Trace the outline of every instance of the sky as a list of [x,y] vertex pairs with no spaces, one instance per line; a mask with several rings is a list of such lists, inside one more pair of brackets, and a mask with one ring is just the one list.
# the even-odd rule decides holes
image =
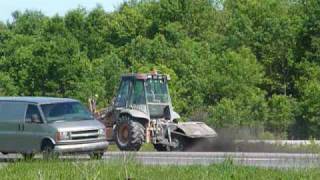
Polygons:
[[79,7],[83,7],[89,10],[95,8],[99,3],[107,11],[112,11],[118,7],[125,0],[0,0],[0,21],[5,22],[8,20],[11,22],[12,18],[11,13],[17,10],[22,11],[27,9],[32,10],[39,10],[48,16],[52,16],[56,14],[63,15],[70,10]]

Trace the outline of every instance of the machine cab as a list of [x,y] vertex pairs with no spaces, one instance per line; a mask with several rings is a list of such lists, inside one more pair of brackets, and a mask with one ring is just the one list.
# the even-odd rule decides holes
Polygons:
[[168,151],[183,150],[187,148],[187,138],[192,138],[215,137],[216,133],[202,122],[187,122],[189,123],[178,122],[179,116],[173,109],[168,87],[169,76],[158,74],[155,72],[147,74],[131,74],[122,76],[120,86],[112,107],[106,109],[104,114],[102,114],[100,119],[105,122],[107,128],[107,132],[113,132],[107,136],[109,140],[114,140],[120,150],[133,151],[138,151],[143,143],[152,143],[157,151]]
[[122,76],[121,84],[115,101],[114,106],[118,109],[131,109],[139,111],[147,115],[151,119],[164,119],[171,120],[170,112],[172,108],[171,101],[168,88],[168,82],[170,78],[166,75],[163,75],[155,73],[149,74],[135,74]]

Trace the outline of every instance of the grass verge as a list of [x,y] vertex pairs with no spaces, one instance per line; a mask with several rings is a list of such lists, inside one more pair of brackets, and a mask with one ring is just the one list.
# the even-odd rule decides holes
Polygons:
[[[150,143],[145,143],[145,145],[144,143],[139,151],[146,152],[155,151],[155,150],[152,144]],[[120,151],[117,146],[116,144],[112,144],[110,145],[109,146],[107,151],[109,152],[110,150],[111,152],[116,151]]]
[[197,165],[191,166],[148,166],[130,162],[112,161],[114,162],[94,161],[57,161],[49,162],[38,160],[37,161],[13,163],[4,168],[0,169],[1,179],[24,179],[28,180],[41,179],[137,179],[141,180],[146,179],[162,179],[160,180],[169,179],[198,179],[196,180],[205,179],[282,179],[317,179],[320,177],[320,173],[319,169],[289,169],[285,170],[277,169],[269,169],[252,167],[236,166],[229,162],[226,162],[218,165],[202,166]]

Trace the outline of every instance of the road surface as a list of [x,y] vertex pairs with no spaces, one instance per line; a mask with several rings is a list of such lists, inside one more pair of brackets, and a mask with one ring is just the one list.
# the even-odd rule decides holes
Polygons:
[[[235,164],[239,165],[252,166],[262,167],[283,168],[299,168],[320,167],[320,155],[316,154],[299,154],[277,153],[248,153],[226,152],[106,152],[103,157],[103,161],[136,161],[140,162],[144,164],[159,165],[207,165],[221,163],[225,161],[231,161]],[[4,166],[21,160],[21,156],[17,154],[4,155],[0,154],[0,168]],[[83,160],[88,161],[90,156],[84,155],[71,155],[69,156],[61,156],[60,159],[79,160]],[[39,155],[35,158],[40,159],[42,155]]]

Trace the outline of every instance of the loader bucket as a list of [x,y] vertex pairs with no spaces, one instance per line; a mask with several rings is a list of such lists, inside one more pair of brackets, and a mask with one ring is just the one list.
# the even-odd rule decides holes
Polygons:
[[183,133],[181,135],[191,138],[210,138],[217,137],[217,133],[211,128],[209,126],[202,122],[183,122],[176,124],[177,128],[177,132],[181,132],[177,134]]

